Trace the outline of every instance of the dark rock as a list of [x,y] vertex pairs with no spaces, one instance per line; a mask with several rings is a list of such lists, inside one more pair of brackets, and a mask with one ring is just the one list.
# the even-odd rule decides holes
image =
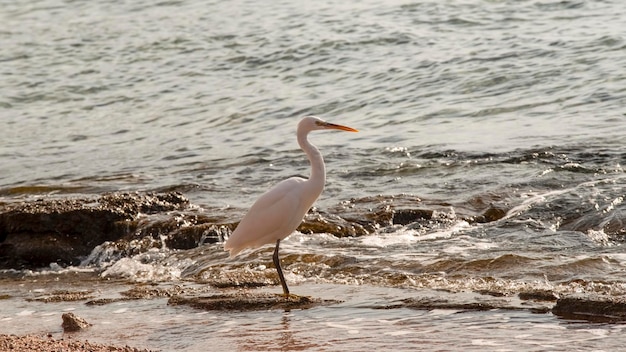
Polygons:
[[443,300],[428,298],[410,298],[402,300],[401,307],[421,310],[444,309],[464,310],[481,311],[504,308],[502,306],[491,302],[454,302]]
[[432,218],[433,210],[423,209],[397,209],[394,213],[392,223],[394,224],[405,225],[413,223],[424,220],[428,220]]
[[65,313],[61,316],[63,321],[62,326],[65,332],[74,332],[82,330],[92,326],[92,325],[82,318],[79,317],[72,313]]
[[234,294],[221,294],[203,297],[192,297],[174,296],[169,299],[168,305],[184,305],[199,309],[208,310],[222,310],[245,311],[279,309],[287,310],[296,309],[307,309],[315,306],[339,303],[339,301],[329,300],[324,300],[310,297],[293,295],[285,296],[280,294],[239,292]]
[[576,296],[570,296],[558,299],[555,306],[552,309],[552,313],[562,318],[568,319],[585,320],[597,322],[613,322],[626,321],[626,297],[621,296],[617,297],[609,296],[586,296],[582,297]]
[[521,300],[546,301],[551,302],[557,301],[559,297],[557,294],[550,290],[536,290],[520,292],[518,295]]
[[162,239],[167,247],[173,249],[189,249],[198,247],[200,245],[221,242],[235,229],[237,223],[224,223],[220,224],[219,220],[201,215],[186,213],[179,213],[177,212],[165,215],[157,215],[139,220],[133,223],[131,227],[135,229],[133,237],[138,238],[149,237],[160,240]]
[[480,294],[495,297],[506,297],[508,293],[504,292],[486,289],[484,290],[480,290],[474,291]]
[[611,212],[603,222],[603,230],[605,233],[613,238],[623,241],[626,239],[626,214],[618,210]]
[[[397,225],[407,226],[416,223],[428,227],[436,226],[437,222],[446,221],[445,217],[432,218],[435,212],[442,214],[452,214],[453,218],[463,219],[471,223],[485,223],[499,220],[506,216],[508,209],[496,202],[501,201],[496,195],[487,195],[483,197],[476,197],[461,202],[453,203],[432,199],[424,199],[411,195],[401,194],[388,196],[383,195],[353,199],[343,202],[329,210],[332,216],[326,214],[313,211],[306,216],[304,224],[298,229],[313,232],[328,232],[338,236],[360,236],[369,234],[382,227]],[[352,231],[351,227],[356,227]]]
[[507,210],[505,209],[500,208],[496,207],[492,204],[482,215],[482,217],[480,217],[480,221],[476,221],[478,222],[482,222],[483,223],[496,221],[503,218],[507,214]]
[[185,227],[181,227],[174,231],[170,232],[170,235],[165,240],[166,245],[170,248],[175,249],[189,249],[197,247],[200,245],[220,242],[224,241],[234,229],[235,225],[233,224],[227,224],[219,225],[207,223]]
[[40,200],[32,202],[5,205],[0,214],[0,237],[5,238],[0,245],[0,269],[12,268],[17,269],[45,267],[53,262],[62,266],[80,264],[80,258],[89,254],[94,247],[106,241],[114,241],[134,232],[133,222],[140,213],[149,214],[157,212],[185,209],[188,205],[188,200],[178,193],[152,194],[127,193],[125,194],[106,194],[97,199]]
[[358,236],[362,236],[366,235],[370,232],[363,225],[345,219],[340,216],[317,212],[313,211],[308,213],[302,223],[297,230],[303,233],[329,233],[339,237]]

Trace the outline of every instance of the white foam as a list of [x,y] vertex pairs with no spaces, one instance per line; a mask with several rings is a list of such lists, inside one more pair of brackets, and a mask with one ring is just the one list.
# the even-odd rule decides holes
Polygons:
[[326,326],[333,328],[343,329],[346,330],[347,333],[352,334],[359,334],[359,330],[354,329],[353,326],[344,325],[331,322],[326,322]]
[[615,209],[615,207],[616,207],[623,203],[624,199],[625,198],[621,196],[616,198],[609,204],[606,209],[603,210],[603,213],[608,213]]
[[155,251],[141,254],[130,258],[122,258],[110,266],[100,274],[104,278],[108,277],[127,278],[140,282],[149,281],[163,281],[176,280],[180,279],[183,271],[195,262],[190,259],[179,261],[169,253],[159,252]]
[[24,310],[17,313],[16,312],[16,316],[30,316],[34,314],[36,312],[32,310]]
[[415,333],[413,331],[405,330],[400,330],[398,331],[385,332],[384,334],[386,335],[393,336],[402,336]]
[[364,246],[369,247],[383,248],[396,245],[407,245],[417,241],[416,236],[416,231],[412,230],[406,230],[390,234],[380,234],[360,237],[360,244]]
[[501,346],[502,344],[497,342],[493,340],[481,339],[474,339],[470,342],[472,342],[472,345],[479,346]]
[[611,246],[611,242],[608,235],[601,229],[602,230],[597,230],[589,229],[587,232],[587,237],[593,241],[601,245],[607,246]]

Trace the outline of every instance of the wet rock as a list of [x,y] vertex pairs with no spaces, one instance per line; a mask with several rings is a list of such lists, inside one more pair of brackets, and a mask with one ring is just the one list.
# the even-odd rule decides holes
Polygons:
[[519,292],[518,297],[522,300],[544,301],[551,302],[557,301],[559,297],[556,293],[550,290],[536,290]]
[[65,313],[61,316],[63,321],[62,326],[65,332],[74,332],[82,330],[92,326],[92,325],[82,318],[77,316],[72,313]]
[[99,306],[113,303],[137,300],[146,300],[162,298],[168,298],[173,296],[187,294],[185,295],[197,294],[207,292],[210,288],[206,286],[199,288],[187,287],[180,285],[166,285],[166,287],[159,286],[159,284],[147,284],[138,284],[127,290],[119,293],[121,297],[109,298],[100,298],[88,301],[84,304],[91,306]]
[[552,309],[552,313],[560,317],[568,319],[580,319],[597,322],[611,322],[626,321],[626,297],[620,296],[615,297],[611,296],[569,296],[558,299],[555,306]]
[[[485,223],[499,220],[506,216],[508,208],[498,203],[500,199],[495,195],[488,195],[454,203],[433,199],[424,199],[411,195],[401,194],[399,195],[383,195],[353,199],[343,202],[328,211],[337,219],[331,220],[324,212],[317,216],[330,225],[326,228],[311,214],[307,215],[303,229],[313,232],[327,232],[339,236],[360,236],[369,234],[382,227],[397,225],[405,226],[413,224],[418,224],[428,227],[436,226],[438,222],[450,220],[440,214],[450,214],[451,218],[462,219],[470,223]],[[348,227],[358,225],[364,230],[350,231]],[[314,224],[305,224],[308,222],[314,222]]]
[[103,205],[106,209],[113,209],[120,210],[132,217],[136,216],[138,213],[149,214],[153,214],[162,212],[186,209],[189,205],[188,199],[178,192],[171,192],[169,193],[157,194],[149,193],[145,194],[141,193],[117,193],[105,194],[99,198],[98,203]]
[[495,297],[506,297],[508,293],[494,290],[486,289],[484,290],[478,290],[474,291],[476,292],[483,295]]
[[425,220],[430,220],[433,214],[433,210],[423,209],[396,209],[393,215],[392,223],[394,224],[405,225]]
[[120,294],[131,299],[149,299],[165,297],[169,297],[183,293],[185,291],[182,286],[177,285],[172,287],[162,288],[164,287],[155,287],[144,285],[138,285]]
[[109,304],[114,303],[128,301],[134,300],[136,298],[126,297],[119,297],[117,298],[100,298],[92,300],[86,302],[85,305],[90,306],[100,306]]
[[626,240],[626,214],[618,210],[611,214],[603,221],[602,226],[604,232],[611,237],[622,241]]
[[369,233],[368,229],[361,224],[346,220],[340,216],[316,212],[309,212],[297,230],[303,233],[329,233],[338,237],[357,236],[363,236]]
[[[277,274],[275,270],[247,270],[235,272],[226,270],[219,266],[214,266],[203,271],[199,276],[201,282],[217,288],[250,288],[280,285],[280,282]],[[287,265],[284,256],[282,259],[284,265]]]
[[422,223],[427,224],[433,220],[434,211],[449,212],[452,204],[431,200],[425,201],[415,196],[400,194],[402,195],[365,197],[342,202],[327,212],[322,212],[315,209],[308,213],[298,230],[304,233],[330,233],[338,237],[355,236],[365,236],[382,227],[397,225],[407,225],[415,223]]
[[[178,192],[156,194],[126,193],[105,194],[98,198],[88,199],[41,200],[23,203],[0,203],[0,238],[5,238],[0,244],[0,269],[34,269],[49,266],[52,262],[61,266],[77,265],[97,246],[108,241],[118,257],[132,256],[155,248],[190,249],[203,244],[221,242],[233,231],[237,224],[229,221],[222,212],[216,212],[209,216],[190,206],[188,200]],[[440,226],[448,226],[451,221],[488,222],[502,218],[506,213],[506,209],[493,205],[496,197],[480,197],[456,204],[449,203],[439,200],[425,200],[412,195],[399,195],[366,197],[342,202],[327,212],[312,209],[297,230],[304,233],[329,233],[339,237],[365,236],[386,227],[411,226],[426,230]]]
[[422,217],[430,217],[427,213],[432,213],[431,209],[426,209],[422,207],[422,199],[412,195],[400,194],[402,195],[382,195],[351,199],[352,200],[341,202],[338,206],[331,208],[330,212],[339,216],[353,223],[358,223],[369,232],[374,232],[377,228],[400,224],[406,225],[410,223],[411,219],[416,220]]
[[168,305],[184,305],[203,310],[216,310],[247,311],[277,309],[287,310],[296,309],[307,309],[315,306],[339,303],[339,301],[329,300],[325,300],[304,296],[290,295],[286,297],[280,294],[240,292],[232,294],[221,294],[203,297],[192,297],[174,296],[169,299]]
[[185,209],[188,205],[188,200],[179,193],[153,194],[126,193],[122,194],[105,194],[97,199],[38,200],[33,202],[4,205],[0,211],[0,237],[4,239],[0,245],[0,269],[17,269],[45,267],[54,262],[62,266],[80,264],[80,258],[89,254],[94,247],[106,241],[114,241],[133,233],[133,222],[140,213],[151,214],[158,212]]
[[408,299],[404,299],[400,305],[403,308],[419,309],[421,310],[444,309],[463,310],[480,311],[504,308],[503,305],[485,301],[483,302],[454,302],[446,300],[442,300],[429,298],[410,298]]
[[507,209],[502,208],[494,206],[495,205],[490,205],[490,206],[482,215],[475,218],[475,222],[482,223],[484,223],[496,221],[502,219],[507,213]]
[[164,214],[156,216],[144,218],[136,221],[132,226],[135,230],[134,235],[135,238],[149,237],[162,240],[168,248],[175,249],[189,249],[198,247],[200,245],[221,242],[230,235],[236,226],[236,223],[221,223],[214,218],[196,214],[184,213],[176,213],[172,214]]
[[48,303],[65,302],[78,301],[82,300],[86,300],[95,297],[92,295],[93,291],[65,291],[59,290],[57,291],[53,291],[52,293],[43,295],[33,298],[27,298],[26,301],[36,301]]

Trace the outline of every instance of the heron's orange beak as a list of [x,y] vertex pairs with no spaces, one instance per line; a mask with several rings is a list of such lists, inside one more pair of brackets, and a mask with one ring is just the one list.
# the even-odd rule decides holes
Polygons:
[[325,127],[330,129],[334,129],[351,132],[357,132],[359,131],[353,128],[341,125],[326,122],[325,125]]

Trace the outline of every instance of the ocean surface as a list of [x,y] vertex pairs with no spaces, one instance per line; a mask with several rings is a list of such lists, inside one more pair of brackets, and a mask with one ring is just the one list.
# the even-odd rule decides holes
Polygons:
[[[204,351],[209,346],[230,350],[417,350],[613,350],[624,346],[624,325],[573,321],[523,310],[379,309],[412,297],[450,299],[469,304],[498,296],[513,297],[522,290],[548,290],[561,294],[626,295],[626,171],[626,13],[622,1],[495,0],[306,2],[272,1],[0,1],[0,202],[8,203],[46,198],[90,197],[109,192],[180,191],[205,215],[237,222],[258,196],[281,180],[294,175],[308,176],[310,165],[295,140],[296,125],[303,116],[313,115],[358,129],[360,133],[314,132],[308,137],[323,153],[328,171],[326,188],[314,208],[330,216],[354,208],[353,224],[364,222],[370,212],[388,207],[434,209],[431,220],[381,226],[360,237],[295,233],[282,243],[283,268],[293,293],[343,300],[341,304],[296,311],[210,312],[167,306],[163,299],[90,307],[74,302],[52,304],[26,301],[31,295],[70,285],[94,287],[103,297],[138,283],[200,287],[211,279],[223,277],[257,280],[274,274],[270,245],[228,260],[219,243],[182,251],[165,248],[121,258],[108,256],[103,246],[76,267],[2,273],[2,290],[14,298],[0,301],[0,333],[61,333],[59,311],[74,310],[95,324],[83,337],[163,350]],[[478,215],[493,206],[505,215],[491,222],[472,222],[463,214]],[[281,286],[269,285],[255,290],[279,293]]]

